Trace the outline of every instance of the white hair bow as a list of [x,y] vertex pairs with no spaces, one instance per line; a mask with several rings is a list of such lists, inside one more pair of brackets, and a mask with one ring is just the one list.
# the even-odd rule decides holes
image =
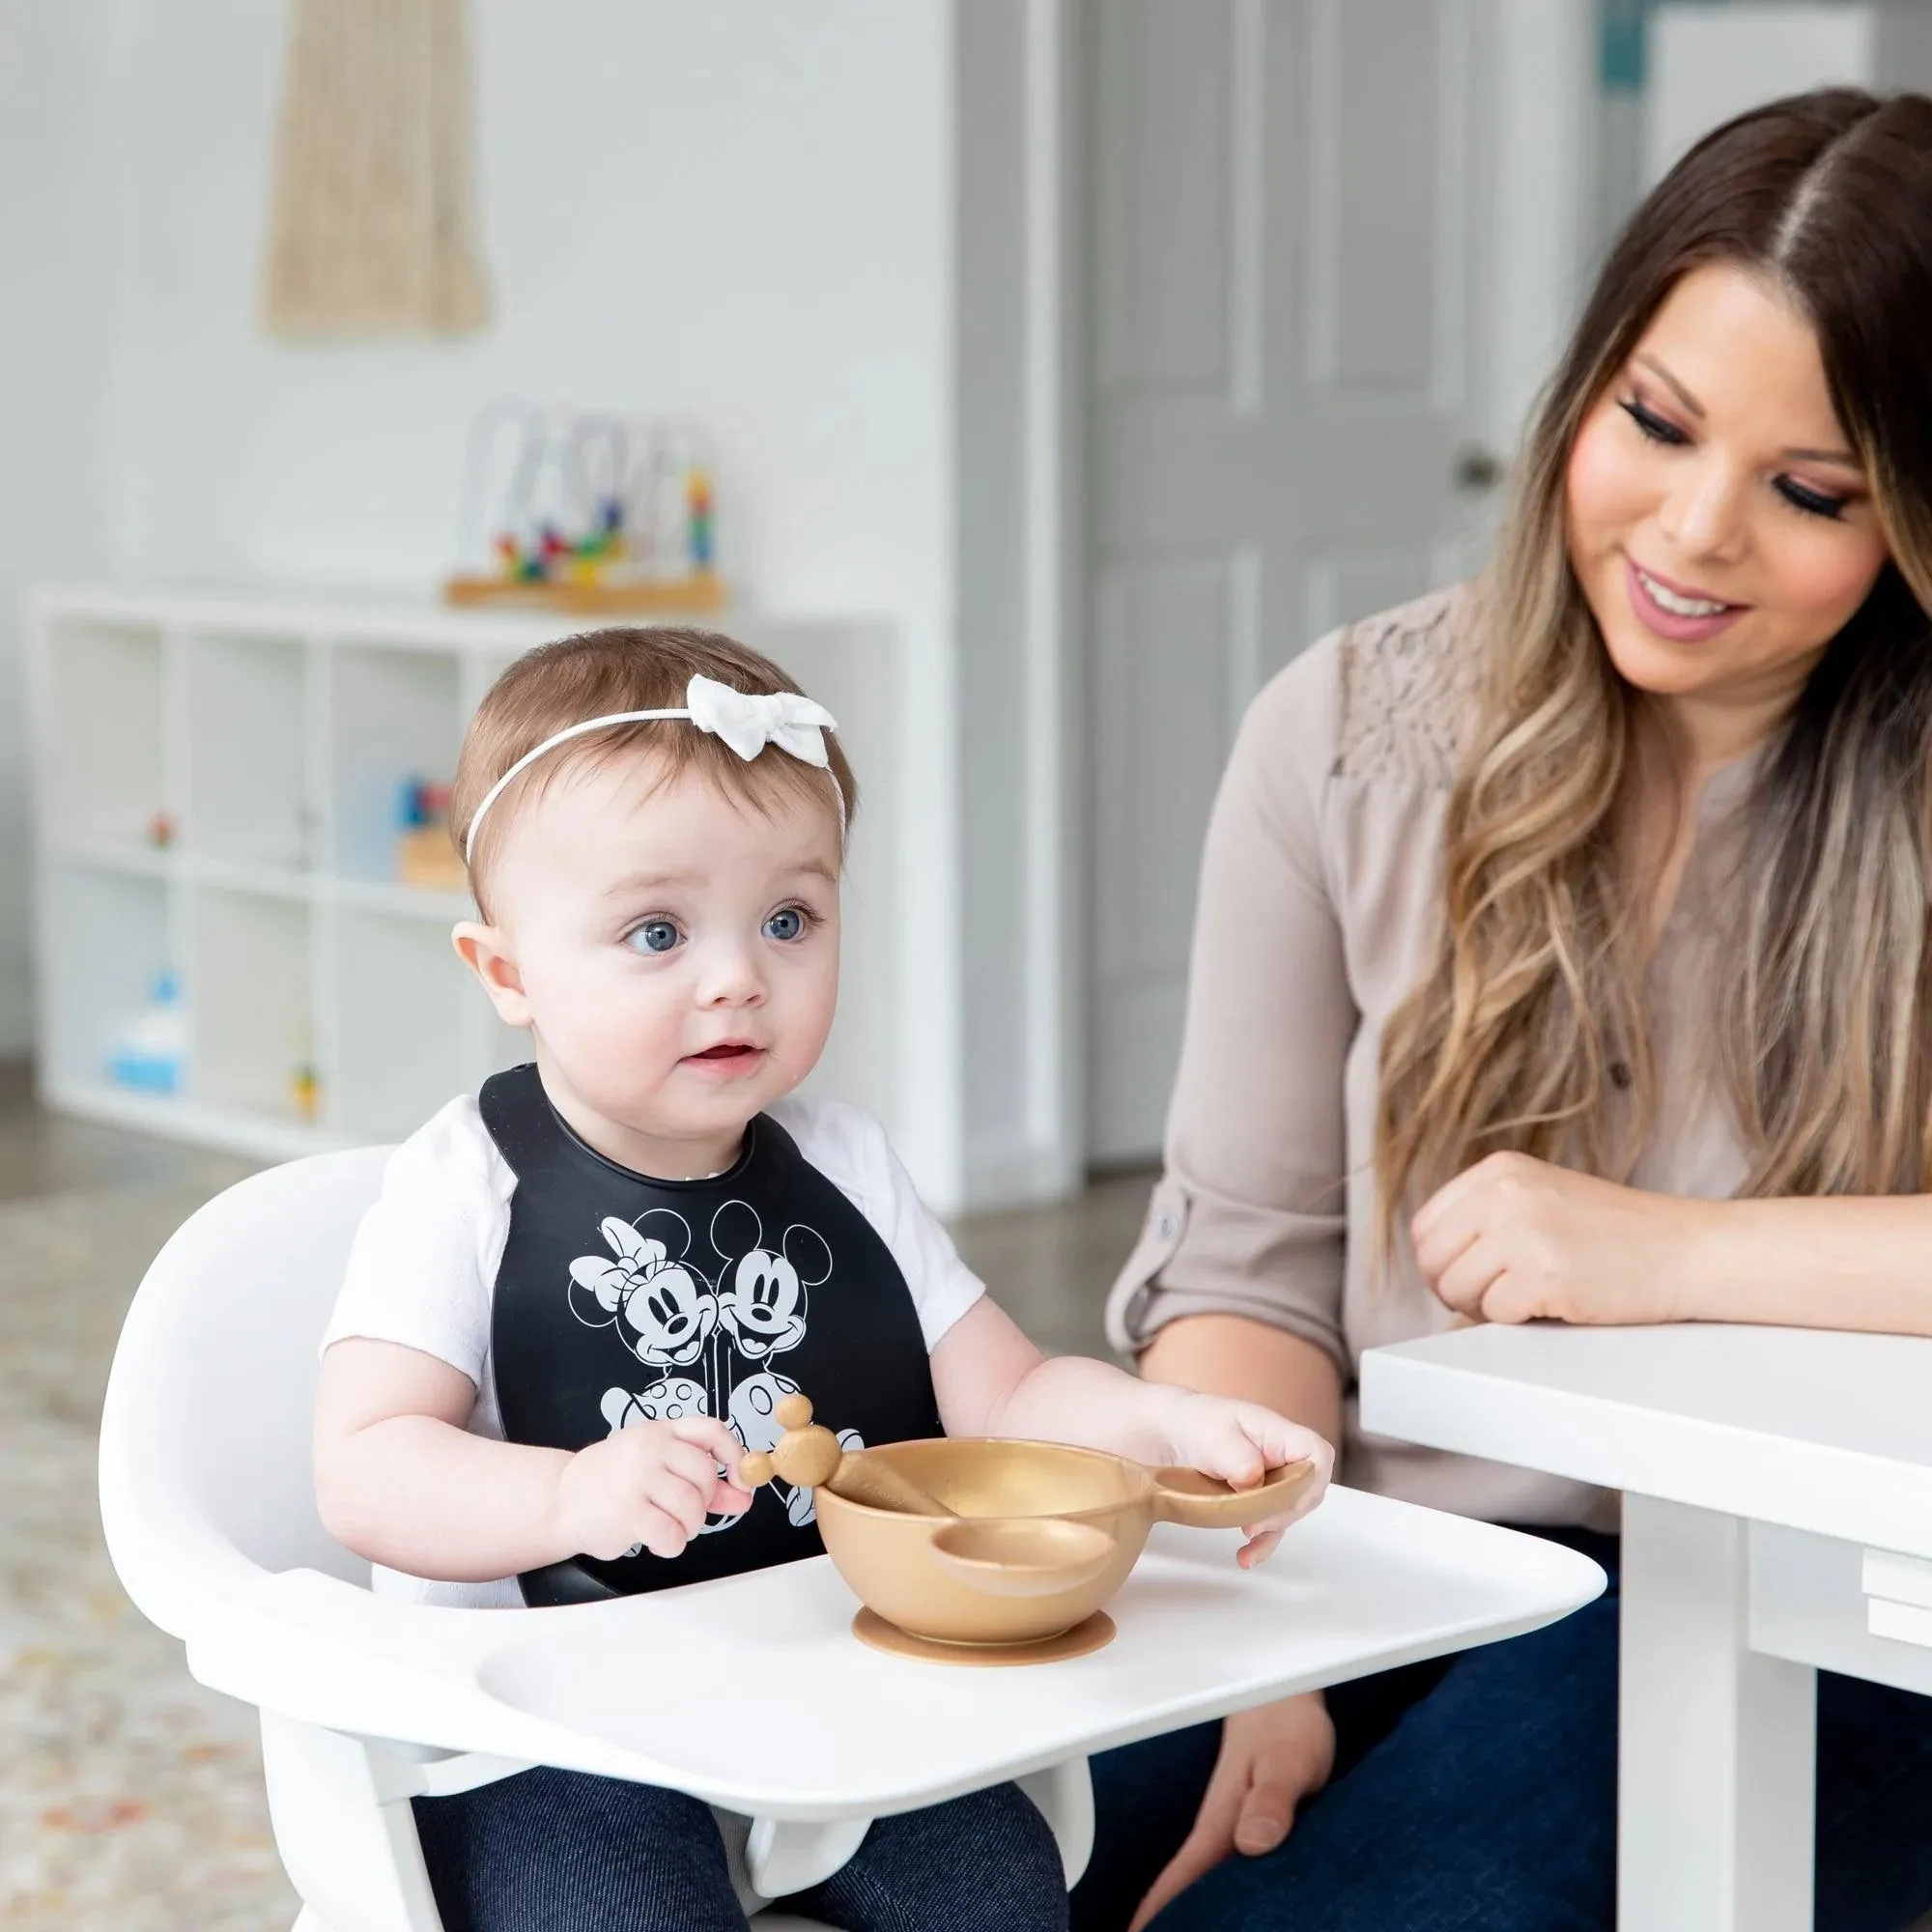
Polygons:
[[755,758],[767,744],[774,744],[793,757],[821,768],[830,762],[821,731],[836,727],[836,721],[825,708],[796,693],[748,694],[697,673],[689,681],[686,699],[689,719],[701,729],[717,735],[744,760]]
[[[770,743],[802,761],[823,769],[830,765],[822,731],[837,728],[835,718],[823,707],[796,693],[749,694],[696,673],[687,684],[686,707],[633,711],[591,718],[557,731],[515,761],[490,788],[471,816],[464,846],[466,861],[473,850],[483,817],[516,777],[555,747],[588,733],[630,723],[685,719],[723,740],[741,759],[752,760]],[[841,835],[847,810],[841,790],[838,797]]]

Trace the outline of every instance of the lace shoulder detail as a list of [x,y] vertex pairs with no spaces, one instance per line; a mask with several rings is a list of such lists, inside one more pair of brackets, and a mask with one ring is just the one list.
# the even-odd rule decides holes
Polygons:
[[1445,588],[1346,628],[1341,639],[1341,715],[1335,774],[1352,778],[1399,778],[1447,789],[1452,782],[1479,682],[1468,632],[1472,597],[1467,585]]

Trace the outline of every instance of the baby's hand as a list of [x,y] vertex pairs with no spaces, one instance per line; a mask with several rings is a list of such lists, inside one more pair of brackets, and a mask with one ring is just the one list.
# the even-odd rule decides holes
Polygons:
[[554,1507],[558,1535],[570,1550],[605,1560],[619,1558],[639,1544],[659,1557],[675,1558],[700,1530],[707,1514],[737,1514],[750,1506],[752,1496],[720,1469],[734,1470],[743,1447],[724,1424],[710,1417],[696,1416],[631,1425],[575,1453],[564,1465],[557,1486]]
[[1171,1460],[1243,1489],[1260,1483],[1269,1469],[1304,1460],[1316,1463],[1316,1476],[1296,1489],[1282,1512],[1243,1526],[1248,1539],[1236,1556],[1242,1568],[1254,1568],[1273,1551],[1286,1528],[1320,1503],[1332,1471],[1335,1452],[1321,1436],[1259,1405],[1184,1390],[1170,1413],[1168,1427]]

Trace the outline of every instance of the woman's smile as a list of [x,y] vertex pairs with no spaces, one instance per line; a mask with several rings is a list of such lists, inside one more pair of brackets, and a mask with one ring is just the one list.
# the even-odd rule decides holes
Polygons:
[[1750,610],[1748,605],[1722,600],[1693,590],[1644,568],[1626,553],[1624,558],[1630,606],[1636,618],[1661,637],[1676,642],[1699,642],[1715,638]]

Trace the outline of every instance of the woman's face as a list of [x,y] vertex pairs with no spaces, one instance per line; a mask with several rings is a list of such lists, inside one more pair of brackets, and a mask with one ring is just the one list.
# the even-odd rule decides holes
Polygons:
[[1755,279],[1729,266],[1705,266],[1681,279],[1577,433],[1567,471],[1568,554],[1617,669],[1631,685],[1669,697],[1747,703],[1786,701],[1869,591],[1888,554],[1865,475],[1835,418],[1816,340],[1808,324]]

